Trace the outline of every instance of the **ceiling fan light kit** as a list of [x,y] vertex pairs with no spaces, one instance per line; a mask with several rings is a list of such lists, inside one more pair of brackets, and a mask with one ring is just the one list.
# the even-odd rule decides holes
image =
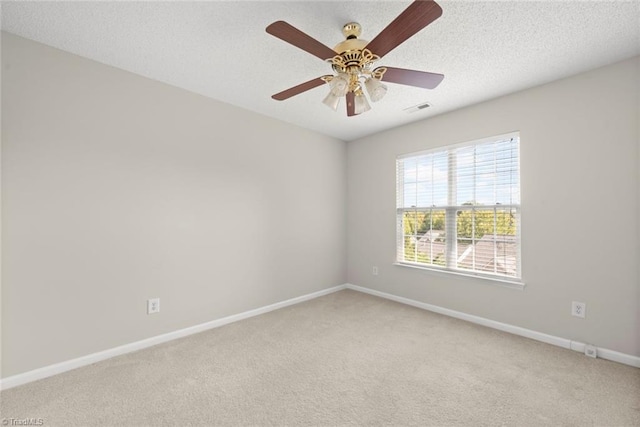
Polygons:
[[298,85],[272,96],[276,100],[284,100],[326,83],[329,87],[329,93],[322,102],[336,111],[341,97],[345,97],[347,113],[349,117],[361,114],[371,109],[365,91],[372,102],[378,102],[386,95],[388,88],[382,81],[430,89],[434,88],[445,78],[442,74],[388,67],[373,68],[373,64],[396,47],[438,18],[442,13],[440,6],[432,0],[416,0],[370,42],[359,38],[362,31],[360,24],[353,22],[344,25],[342,31],[346,39],[331,49],[284,21],[274,22],[265,29],[268,33],[289,43],[331,64],[334,74],[326,75]]
[[371,108],[367,100],[367,99],[362,91],[358,89],[355,93],[355,114],[358,115],[370,110]]
[[336,111],[341,97],[334,94],[333,91],[330,91],[323,101],[324,104]]
[[370,79],[365,80],[365,86],[370,98],[372,102],[376,102],[382,99],[385,95],[388,89],[387,86],[380,82],[380,80],[372,78],[368,78]]

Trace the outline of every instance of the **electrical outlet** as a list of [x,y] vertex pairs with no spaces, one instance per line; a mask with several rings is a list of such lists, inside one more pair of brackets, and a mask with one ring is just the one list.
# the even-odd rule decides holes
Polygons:
[[586,314],[586,303],[573,301],[572,304],[571,310],[571,314],[576,317],[585,318]]
[[378,275],[378,268],[377,266],[373,266],[372,269],[372,274],[374,275]]
[[597,358],[597,349],[595,346],[588,344],[586,345],[585,346],[585,355],[589,357],[596,358]]
[[149,299],[147,302],[147,314],[151,314],[158,313],[160,310],[160,299],[158,298],[152,298],[154,299]]

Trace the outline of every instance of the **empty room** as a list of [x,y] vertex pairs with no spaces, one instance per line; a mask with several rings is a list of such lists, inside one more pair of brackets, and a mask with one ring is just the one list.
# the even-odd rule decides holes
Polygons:
[[427,426],[640,426],[640,1],[532,1],[396,0],[392,1],[1,1],[1,162],[0,423],[5,426],[340,426],[344,425]]

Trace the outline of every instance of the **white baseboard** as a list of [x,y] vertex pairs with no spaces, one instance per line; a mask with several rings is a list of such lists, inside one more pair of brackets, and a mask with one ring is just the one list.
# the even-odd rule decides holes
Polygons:
[[[568,349],[584,353],[586,344],[555,336],[511,325],[453,310],[433,305],[375,290],[351,284],[346,284],[346,288],[376,296],[419,308],[495,329],[543,342]],[[640,368],[640,357],[626,354],[604,348],[597,347],[597,357]]]
[[640,368],[640,357],[635,356],[627,354],[604,348],[597,347],[597,357],[600,358],[632,366]]
[[344,284],[262,307],[190,327],[160,335],[70,360],[47,366],[5,378],[0,379],[0,390],[4,390],[55,375],[117,356],[132,352],[215,328],[245,319],[256,316],[342,290],[347,288]]
[[[580,352],[584,352],[585,344],[480,317],[390,294],[350,284],[344,284],[248,311],[146,339],[37,369],[20,374],[0,379],[0,390],[4,390],[55,375],[117,356],[132,352],[215,328],[319,297],[345,289],[349,289],[369,294],[430,311],[478,324],[550,344]],[[640,368],[640,357],[634,356],[603,348],[597,347],[597,357]]]

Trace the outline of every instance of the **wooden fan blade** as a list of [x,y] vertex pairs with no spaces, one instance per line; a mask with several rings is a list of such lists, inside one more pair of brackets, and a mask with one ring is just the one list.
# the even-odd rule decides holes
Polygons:
[[392,67],[384,67],[388,70],[383,75],[381,79],[383,81],[406,85],[429,89],[433,89],[439,85],[444,78],[444,75],[440,74]]
[[351,91],[346,94],[346,96],[347,116],[351,117],[356,115],[355,112],[355,93]]
[[366,46],[371,52],[381,57],[385,55],[428,25],[442,15],[442,10],[440,6],[432,0],[416,0],[406,9]]
[[326,82],[320,78],[316,78],[298,85],[276,94],[271,96],[273,99],[281,101],[289,98],[309,90],[319,86]]
[[278,21],[271,24],[266,28],[266,32],[303,50],[323,60],[333,58],[337,53],[328,47],[284,21]]

